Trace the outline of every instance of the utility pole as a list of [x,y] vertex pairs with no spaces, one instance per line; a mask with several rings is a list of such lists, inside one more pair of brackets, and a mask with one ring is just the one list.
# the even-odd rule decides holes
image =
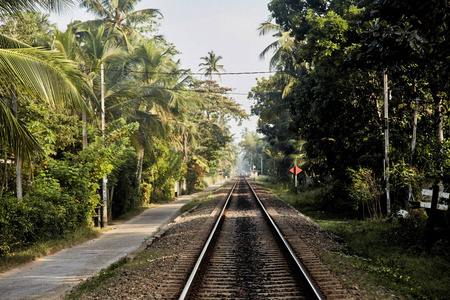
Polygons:
[[388,89],[388,78],[385,69],[383,72],[384,98],[384,113],[385,133],[384,131],[385,137],[385,170],[386,192],[386,196],[387,214],[389,215],[391,211],[390,193],[389,178],[389,125],[388,104],[388,100],[389,96]]
[[[103,141],[105,138],[105,104],[104,93],[105,95],[104,87],[105,83],[104,82],[104,66],[105,65],[101,64],[101,117],[101,125],[102,135]],[[102,218],[101,227],[106,227],[107,225],[108,216],[107,197],[107,180],[106,176],[103,176],[102,185],[102,200],[103,204],[102,211]]]
[[263,175],[263,153],[261,153],[261,175]]

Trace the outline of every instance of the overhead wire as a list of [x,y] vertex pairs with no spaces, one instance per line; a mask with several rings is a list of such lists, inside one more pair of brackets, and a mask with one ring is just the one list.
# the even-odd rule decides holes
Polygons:
[[[133,73],[138,73],[142,74],[146,73],[149,74],[170,75],[184,74],[195,75],[205,75],[205,73],[193,72],[189,72],[189,70],[181,70],[173,72],[148,71],[141,71],[126,69],[108,69],[108,71],[112,71],[121,72],[121,71]],[[265,74],[270,74],[281,73],[278,71],[245,71],[241,72],[225,72],[217,74],[211,74],[215,76],[230,75],[244,75]],[[82,69],[96,70],[100,70],[100,68],[92,67],[85,67]]]
[[[172,75],[178,75],[182,74],[189,75],[206,75],[203,73],[193,72],[189,72],[189,70],[181,70],[173,72],[146,71],[141,71],[126,69],[108,69],[108,71],[125,72],[132,73],[145,74]],[[280,71],[245,71],[241,72],[225,72],[218,74],[211,74],[215,76],[230,75],[244,75],[267,74],[271,74],[280,73]],[[207,92],[209,91],[205,91],[193,89],[177,89],[161,87],[157,88],[174,91],[189,91],[201,93]],[[248,96],[248,93],[240,92],[226,92],[223,94],[230,95],[241,95]],[[100,70],[100,68],[87,66],[85,64],[82,71],[89,70]]]

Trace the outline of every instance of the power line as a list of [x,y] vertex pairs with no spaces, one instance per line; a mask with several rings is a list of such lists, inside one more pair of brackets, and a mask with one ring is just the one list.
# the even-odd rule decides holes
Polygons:
[[[107,71],[125,72],[132,73],[148,74],[169,75],[177,75],[181,74],[192,75],[205,75],[205,73],[193,72],[189,72],[189,70],[181,70],[173,72],[169,72],[149,71],[141,71],[126,69],[127,68],[123,69],[108,69]],[[274,74],[278,72],[276,71],[245,71],[241,72],[226,72],[215,74],[211,74],[215,76],[230,75],[245,75],[266,74]],[[90,67],[86,69],[93,70],[100,70],[100,68]]]

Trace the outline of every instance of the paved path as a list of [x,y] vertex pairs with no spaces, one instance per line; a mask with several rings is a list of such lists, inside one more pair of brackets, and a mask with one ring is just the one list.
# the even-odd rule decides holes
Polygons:
[[[98,238],[74,247],[63,250],[51,255],[44,257],[26,265],[0,274],[0,299],[59,299],[73,287],[85,279],[98,273],[103,269],[116,262],[140,246],[144,240],[157,232],[160,227],[172,221],[178,215],[179,209],[187,202],[201,193],[179,197],[176,201],[153,208],[148,209],[138,216],[123,224],[112,226],[114,229],[103,234]],[[220,183],[207,188],[206,193],[220,186]]]

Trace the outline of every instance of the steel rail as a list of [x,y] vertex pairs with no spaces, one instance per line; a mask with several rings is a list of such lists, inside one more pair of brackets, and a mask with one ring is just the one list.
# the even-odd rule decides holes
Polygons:
[[297,256],[292,248],[274,221],[257,195],[253,188],[248,181],[244,178],[247,184],[260,205],[266,217],[269,221],[273,228],[277,234],[277,236],[282,242],[286,249],[289,253],[292,259],[295,263],[297,267],[301,272],[304,276],[310,287],[318,299],[322,300],[324,299],[319,289],[315,283],[304,265]]
[[195,278],[205,258],[205,255],[208,250],[213,239],[217,232],[217,230],[224,217],[225,212],[231,198],[231,196],[234,191],[238,181],[236,181],[228,195],[228,196],[220,214],[218,217],[216,222],[207,240],[197,261],[179,298],[180,300],[184,300],[187,296],[192,287]]

